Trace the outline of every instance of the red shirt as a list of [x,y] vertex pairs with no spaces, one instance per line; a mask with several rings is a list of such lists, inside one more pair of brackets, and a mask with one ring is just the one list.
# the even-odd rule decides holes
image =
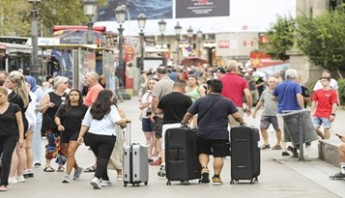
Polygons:
[[223,87],[221,95],[225,97],[230,99],[237,107],[242,107],[243,105],[243,99],[244,89],[248,88],[248,84],[246,80],[243,78],[234,73],[228,73],[220,79],[222,81]]
[[104,89],[100,84],[97,84],[89,88],[89,90],[84,100],[84,104],[88,106],[92,106],[91,105],[96,99],[100,91]]
[[315,117],[328,118],[330,117],[332,111],[332,107],[335,102],[336,104],[338,100],[337,97],[336,91],[332,89],[328,90],[318,89],[320,90],[315,91],[312,96],[311,98],[312,100],[317,102],[316,110],[314,115]]

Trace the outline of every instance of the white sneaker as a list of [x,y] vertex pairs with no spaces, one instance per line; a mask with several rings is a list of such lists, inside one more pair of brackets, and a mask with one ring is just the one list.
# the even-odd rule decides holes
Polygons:
[[21,176],[17,176],[16,179],[18,183],[24,183],[25,181],[25,179],[23,175],[19,175]]
[[95,189],[101,189],[101,183],[99,179],[95,177],[91,180],[91,183],[90,183],[93,187]]
[[102,180],[101,182],[101,186],[104,187],[108,187],[112,185],[112,182],[109,180]]
[[70,183],[71,179],[69,175],[65,175],[63,180],[62,183]]
[[9,177],[8,182],[10,184],[17,184],[18,182],[16,178],[14,177]]

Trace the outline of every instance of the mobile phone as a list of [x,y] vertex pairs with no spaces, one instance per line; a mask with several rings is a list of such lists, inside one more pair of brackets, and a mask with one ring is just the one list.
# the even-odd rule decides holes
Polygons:
[[334,134],[340,138],[342,138],[342,135],[336,134]]

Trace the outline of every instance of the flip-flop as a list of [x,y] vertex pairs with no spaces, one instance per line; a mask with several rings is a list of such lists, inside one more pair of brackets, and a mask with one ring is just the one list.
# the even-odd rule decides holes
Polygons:
[[51,166],[48,166],[44,168],[43,171],[46,172],[55,172],[55,168],[54,170]]
[[88,173],[95,172],[96,171],[96,167],[94,165],[90,167],[89,167],[84,170],[84,172]]
[[57,170],[57,172],[64,172],[65,170],[66,169],[62,166],[59,166]]

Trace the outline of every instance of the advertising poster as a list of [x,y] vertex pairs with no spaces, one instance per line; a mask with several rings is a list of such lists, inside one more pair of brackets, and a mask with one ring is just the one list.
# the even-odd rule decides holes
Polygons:
[[227,16],[230,16],[230,0],[176,0],[176,18],[185,18],[204,17]]
[[173,0],[108,0],[108,5],[105,7],[101,7],[98,12],[99,14],[98,13],[97,21],[116,21],[115,15],[114,14],[114,10],[117,6],[121,4],[125,4],[130,12],[130,19],[127,16],[127,20],[131,20],[136,20],[138,15],[143,12],[147,17],[149,19],[162,19],[160,18],[168,19],[173,17],[172,7],[173,5]]

